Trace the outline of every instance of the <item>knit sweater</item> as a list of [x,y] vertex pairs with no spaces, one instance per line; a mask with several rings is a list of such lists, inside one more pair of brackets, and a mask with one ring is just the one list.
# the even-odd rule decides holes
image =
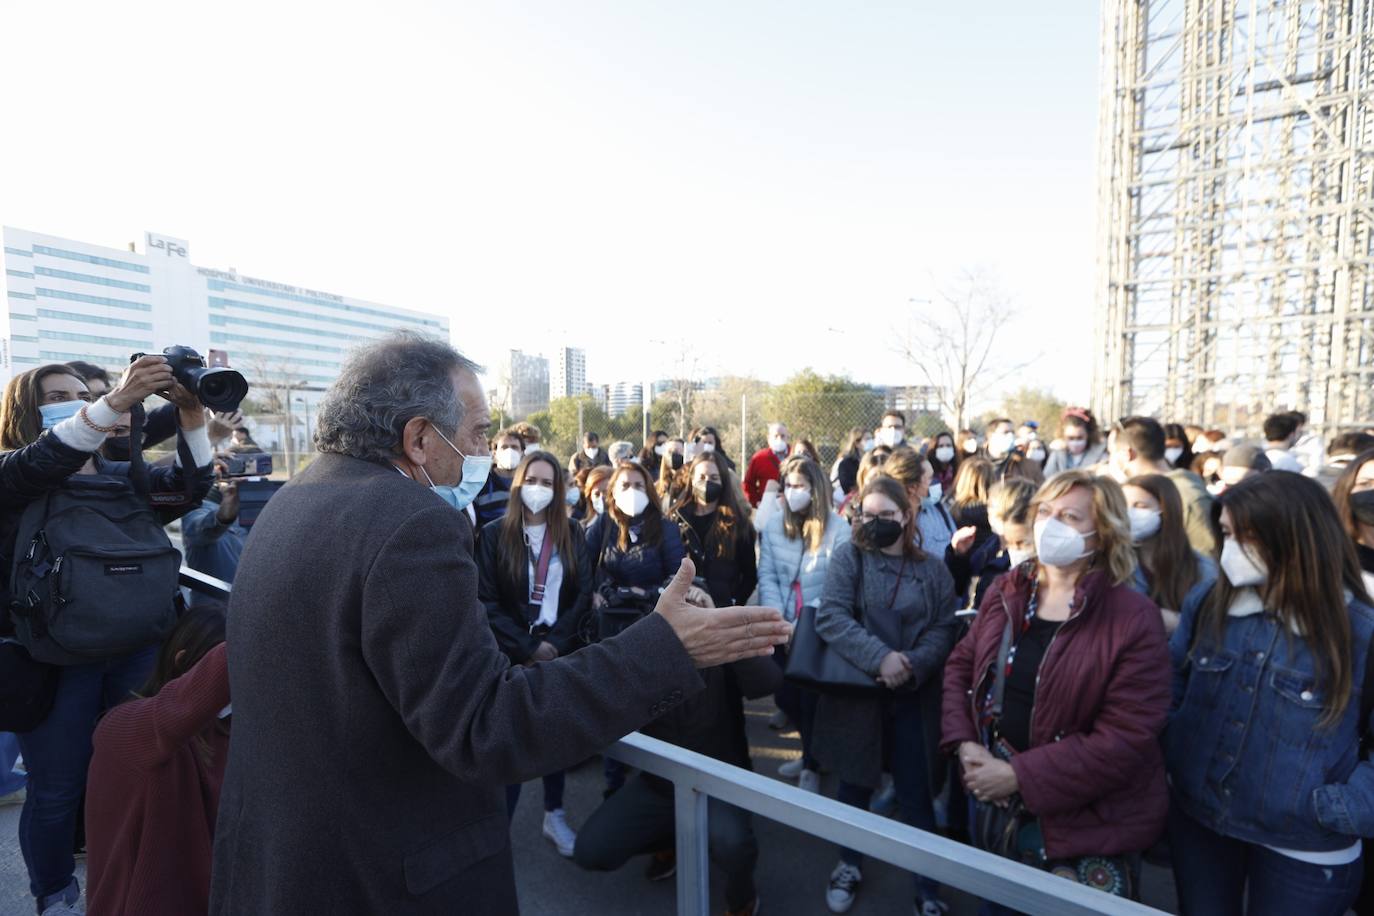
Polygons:
[[[218,715],[230,702],[225,644],[220,643],[187,672],[166,684],[155,696],[129,701],[113,708],[97,725],[93,738],[94,751],[89,769],[86,803],[88,911],[101,916],[194,916],[208,912],[213,835],[228,748],[228,737],[217,724]],[[193,739],[204,736],[210,753],[208,766]]]

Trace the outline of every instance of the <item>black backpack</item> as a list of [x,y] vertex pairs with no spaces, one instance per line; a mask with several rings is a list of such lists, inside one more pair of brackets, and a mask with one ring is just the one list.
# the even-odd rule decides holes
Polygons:
[[59,665],[81,664],[128,653],[160,642],[173,627],[178,615],[180,554],[172,545],[157,515],[129,478],[103,475],[73,475],[58,489],[27,505],[19,524],[10,579],[10,608],[17,639],[36,661]]

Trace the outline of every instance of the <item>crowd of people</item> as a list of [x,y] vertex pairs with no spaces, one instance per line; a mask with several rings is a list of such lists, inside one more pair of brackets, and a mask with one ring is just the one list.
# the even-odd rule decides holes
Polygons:
[[[740,768],[752,768],[744,703],[773,696],[776,726],[797,729],[801,753],[778,772],[813,794],[832,773],[837,798],[1117,896],[1139,899],[1143,861],[1171,866],[1182,914],[1340,913],[1366,905],[1362,838],[1374,836],[1374,769],[1364,751],[1374,705],[1374,430],[1347,430],[1323,443],[1296,411],[1269,416],[1262,442],[1239,441],[1220,431],[1133,415],[1103,427],[1087,408],[1066,409],[1052,435],[1010,418],[917,438],[900,411],[887,411],[875,429],[855,428],[830,459],[782,420],[767,425],[767,445],[736,463],[713,427],[605,445],[589,431],[573,456],[552,455],[530,423],[484,434],[490,459],[425,417],[457,459],[447,484],[417,438],[391,430],[394,452],[350,453],[346,411],[337,405],[322,414],[321,452],[353,454],[387,470],[372,486],[418,481],[466,518],[473,536],[425,546],[469,576],[507,678],[539,679],[571,656],[592,665],[675,594],[694,608],[775,607],[793,631],[788,646],[700,667],[700,684],[656,701],[643,732]],[[178,519],[189,566],[261,593],[238,566],[255,533],[240,523],[237,482],[225,469],[233,450],[253,447],[240,416],[210,414],[157,357],[142,358],[115,383],[91,366],[44,366],[11,380],[0,408],[0,559],[11,606],[0,643],[0,726],[0,788],[24,804],[19,836],[38,913],[83,912],[73,853],[87,853],[86,908],[97,914],[207,913],[234,912],[221,863],[220,797],[230,756],[260,752],[264,738],[235,726],[235,629],[254,634],[215,601],[193,600],[128,645],[77,648],[83,625],[108,640],[96,613],[74,623],[44,610],[99,604],[43,557],[48,542],[30,533],[59,530],[54,497],[85,477],[122,498],[143,496],[160,526]],[[566,770],[598,733],[590,727],[542,776],[543,836],[578,868],[608,872],[644,856],[649,881],[675,873],[673,786],[605,758],[602,803],[571,817],[564,804]],[[768,888],[750,815],[712,799],[708,850],[724,877],[728,913],[756,916]],[[845,913],[860,899],[865,865],[859,852],[837,848],[834,868],[814,889],[832,912]],[[440,862],[407,859],[401,885],[421,897],[449,876]],[[144,563],[139,543],[99,545],[106,580]],[[918,916],[948,911],[941,886],[915,874],[911,894]],[[386,666],[379,695],[399,708],[427,699]],[[402,718],[424,746],[440,712],[423,704]],[[176,458],[144,464],[138,448],[175,437]],[[361,735],[348,753],[391,760],[398,752]],[[507,769],[506,818],[516,809],[522,771]],[[143,417],[137,405],[158,392],[172,405]],[[570,689],[553,707],[604,702]],[[358,587],[401,591],[421,583],[369,582]],[[397,645],[363,613],[362,632]],[[234,794],[235,831],[247,823]],[[10,772],[22,754],[23,786]]]

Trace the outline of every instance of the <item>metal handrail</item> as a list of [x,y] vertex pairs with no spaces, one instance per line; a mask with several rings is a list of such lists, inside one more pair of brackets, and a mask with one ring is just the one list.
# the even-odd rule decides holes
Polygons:
[[[1059,878],[1048,873],[792,786],[636,732],[613,745],[606,754],[673,783],[676,798],[677,916],[706,916],[709,910],[708,798],[713,798],[819,838],[1027,914],[1159,916],[1161,911]],[[179,584],[198,592],[227,600],[233,587],[228,583],[182,566]]]

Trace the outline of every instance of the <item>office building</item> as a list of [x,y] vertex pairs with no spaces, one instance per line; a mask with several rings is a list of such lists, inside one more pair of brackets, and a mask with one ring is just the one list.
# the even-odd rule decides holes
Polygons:
[[638,383],[619,382],[609,388],[607,404],[607,411],[610,416],[615,417],[622,416],[630,409],[636,407],[642,408],[643,400],[643,385]]
[[449,339],[448,318],[240,274],[234,269],[199,268],[190,261],[188,241],[145,232],[143,250],[114,248],[8,227],[3,228],[6,307],[0,315],[0,382],[41,364],[81,359],[120,373],[133,352],[158,352],[170,345],[188,345],[208,356],[211,349],[225,352],[230,365],[244,373],[253,387],[250,398],[259,409],[276,414],[272,424],[256,424],[255,435],[263,445],[284,436],[289,414],[296,447],[307,447],[312,435],[304,418],[312,415],[350,348],[402,328]]
[[550,374],[549,360],[543,357],[524,353],[513,348],[498,368],[496,398],[492,407],[505,415],[507,421],[524,419],[528,415],[548,408],[550,396]]
[[553,361],[550,395],[552,399],[576,397],[588,393],[588,386],[586,380],[586,360],[585,351],[579,348],[564,347],[559,349]]

